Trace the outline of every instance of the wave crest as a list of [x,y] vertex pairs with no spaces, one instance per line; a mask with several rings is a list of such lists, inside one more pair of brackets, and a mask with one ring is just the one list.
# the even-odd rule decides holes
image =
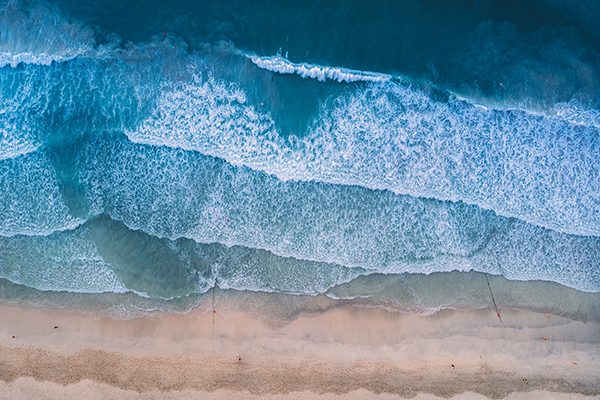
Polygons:
[[50,65],[53,61],[61,62],[71,59],[91,50],[95,44],[95,36],[92,30],[77,22],[73,22],[57,13],[53,12],[42,6],[38,6],[27,12],[22,10],[18,2],[13,0],[7,3],[0,11],[0,67],[10,66],[15,67],[21,63],[45,65]]
[[349,69],[340,67],[330,67],[304,63],[296,64],[280,56],[266,57],[248,56],[254,64],[261,68],[266,70],[283,74],[297,74],[304,78],[310,78],[324,81],[328,79],[340,82],[355,82],[359,81],[370,82],[383,82],[391,79],[391,75]]

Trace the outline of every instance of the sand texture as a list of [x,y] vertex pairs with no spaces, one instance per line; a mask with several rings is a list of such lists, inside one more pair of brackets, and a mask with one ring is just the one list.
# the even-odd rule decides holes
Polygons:
[[[573,321],[564,318],[510,310],[502,310],[502,324],[489,309],[473,311],[443,311],[427,318],[373,309],[342,308],[321,316],[306,316],[287,323],[262,320],[254,315],[194,312],[184,315],[167,315],[122,321],[95,317],[67,310],[3,306],[0,330],[0,398],[32,398],[43,392],[42,398],[216,398],[283,399],[304,398],[327,399],[338,398],[383,399],[400,397],[425,399],[442,398],[578,398],[600,397],[600,327],[598,323]],[[237,353],[242,359],[241,363],[235,362]]]

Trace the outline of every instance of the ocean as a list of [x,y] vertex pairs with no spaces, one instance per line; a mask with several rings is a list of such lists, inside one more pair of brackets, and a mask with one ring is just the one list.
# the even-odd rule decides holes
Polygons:
[[445,309],[493,308],[493,297],[498,307],[557,314],[579,320],[600,320],[600,28],[600,3],[591,1],[539,0],[529,2],[481,0],[311,1],[176,1],[0,0],[0,303],[62,307],[124,319],[214,307],[215,301],[233,312],[251,312],[281,322],[347,305],[426,315]]

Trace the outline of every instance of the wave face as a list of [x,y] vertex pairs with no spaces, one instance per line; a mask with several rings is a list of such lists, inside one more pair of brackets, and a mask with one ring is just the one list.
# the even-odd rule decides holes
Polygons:
[[[367,2],[320,5],[319,17],[295,4],[284,10],[278,2],[260,1],[250,10],[245,2],[235,0],[213,7],[181,0],[168,7],[158,1],[100,5],[88,0],[51,2],[0,1],[0,247],[0,286],[60,302],[77,295],[115,306],[185,310],[197,304],[215,286],[233,293],[253,292],[258,305],[264,294],[299,297],[291,316],[304,306],[322,310],[340,302],[427,314],[453,304],[460,308],[486,307],[488,292],[473,289],[466,303],[455,290],[436,295],[444,276],[453,276],[464,285],[477,283],[481,272],[500,276],[494,281],[503,288],[507,280],[551,287],[560,292],[600,292],[600,51],[594,26],[576,6],[558,1],[539,2],[538,18],[525,23],[523,13],[508,9],[496,20],[497,7],[488,4],[475,11],[464,2],[428,10],[419,2],[390,2],[372,10],[379,18],[363,17]],[[506,290],[505,303],[525,307],[523,299],[512,301]],[[358,38],[352,27],[360,23],[364,35]],[[574,302],[561,312],[576,315]],[[407,22],[404,30],[388,14]],[[425,35],[435,26],[435,38]]]

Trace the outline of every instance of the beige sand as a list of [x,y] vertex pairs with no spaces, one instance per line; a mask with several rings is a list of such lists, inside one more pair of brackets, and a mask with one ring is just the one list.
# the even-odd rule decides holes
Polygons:
[[[104,318],[100,319],[65,310],[51,309],[27,309],[5,306],[0,309],[0,398],[57,398],[116,398],[139,399],[170,398],[319,399],[388,399],[402,397],[421,399],[450,398],[541,398],[579,399],[600,396],[600,326],[596,323],[586,323],[532,313],[503,310],[503,324],[499,323],[493,311],[444,311],[429,317],[420,317],[374,309],[342,308],[318,317],[304,317],[290,323],[269,322],[251,315],[228,315],[193,312],[188,314],[120,321]],[[240,364],[234,363],[236,353],[243,357]]]

